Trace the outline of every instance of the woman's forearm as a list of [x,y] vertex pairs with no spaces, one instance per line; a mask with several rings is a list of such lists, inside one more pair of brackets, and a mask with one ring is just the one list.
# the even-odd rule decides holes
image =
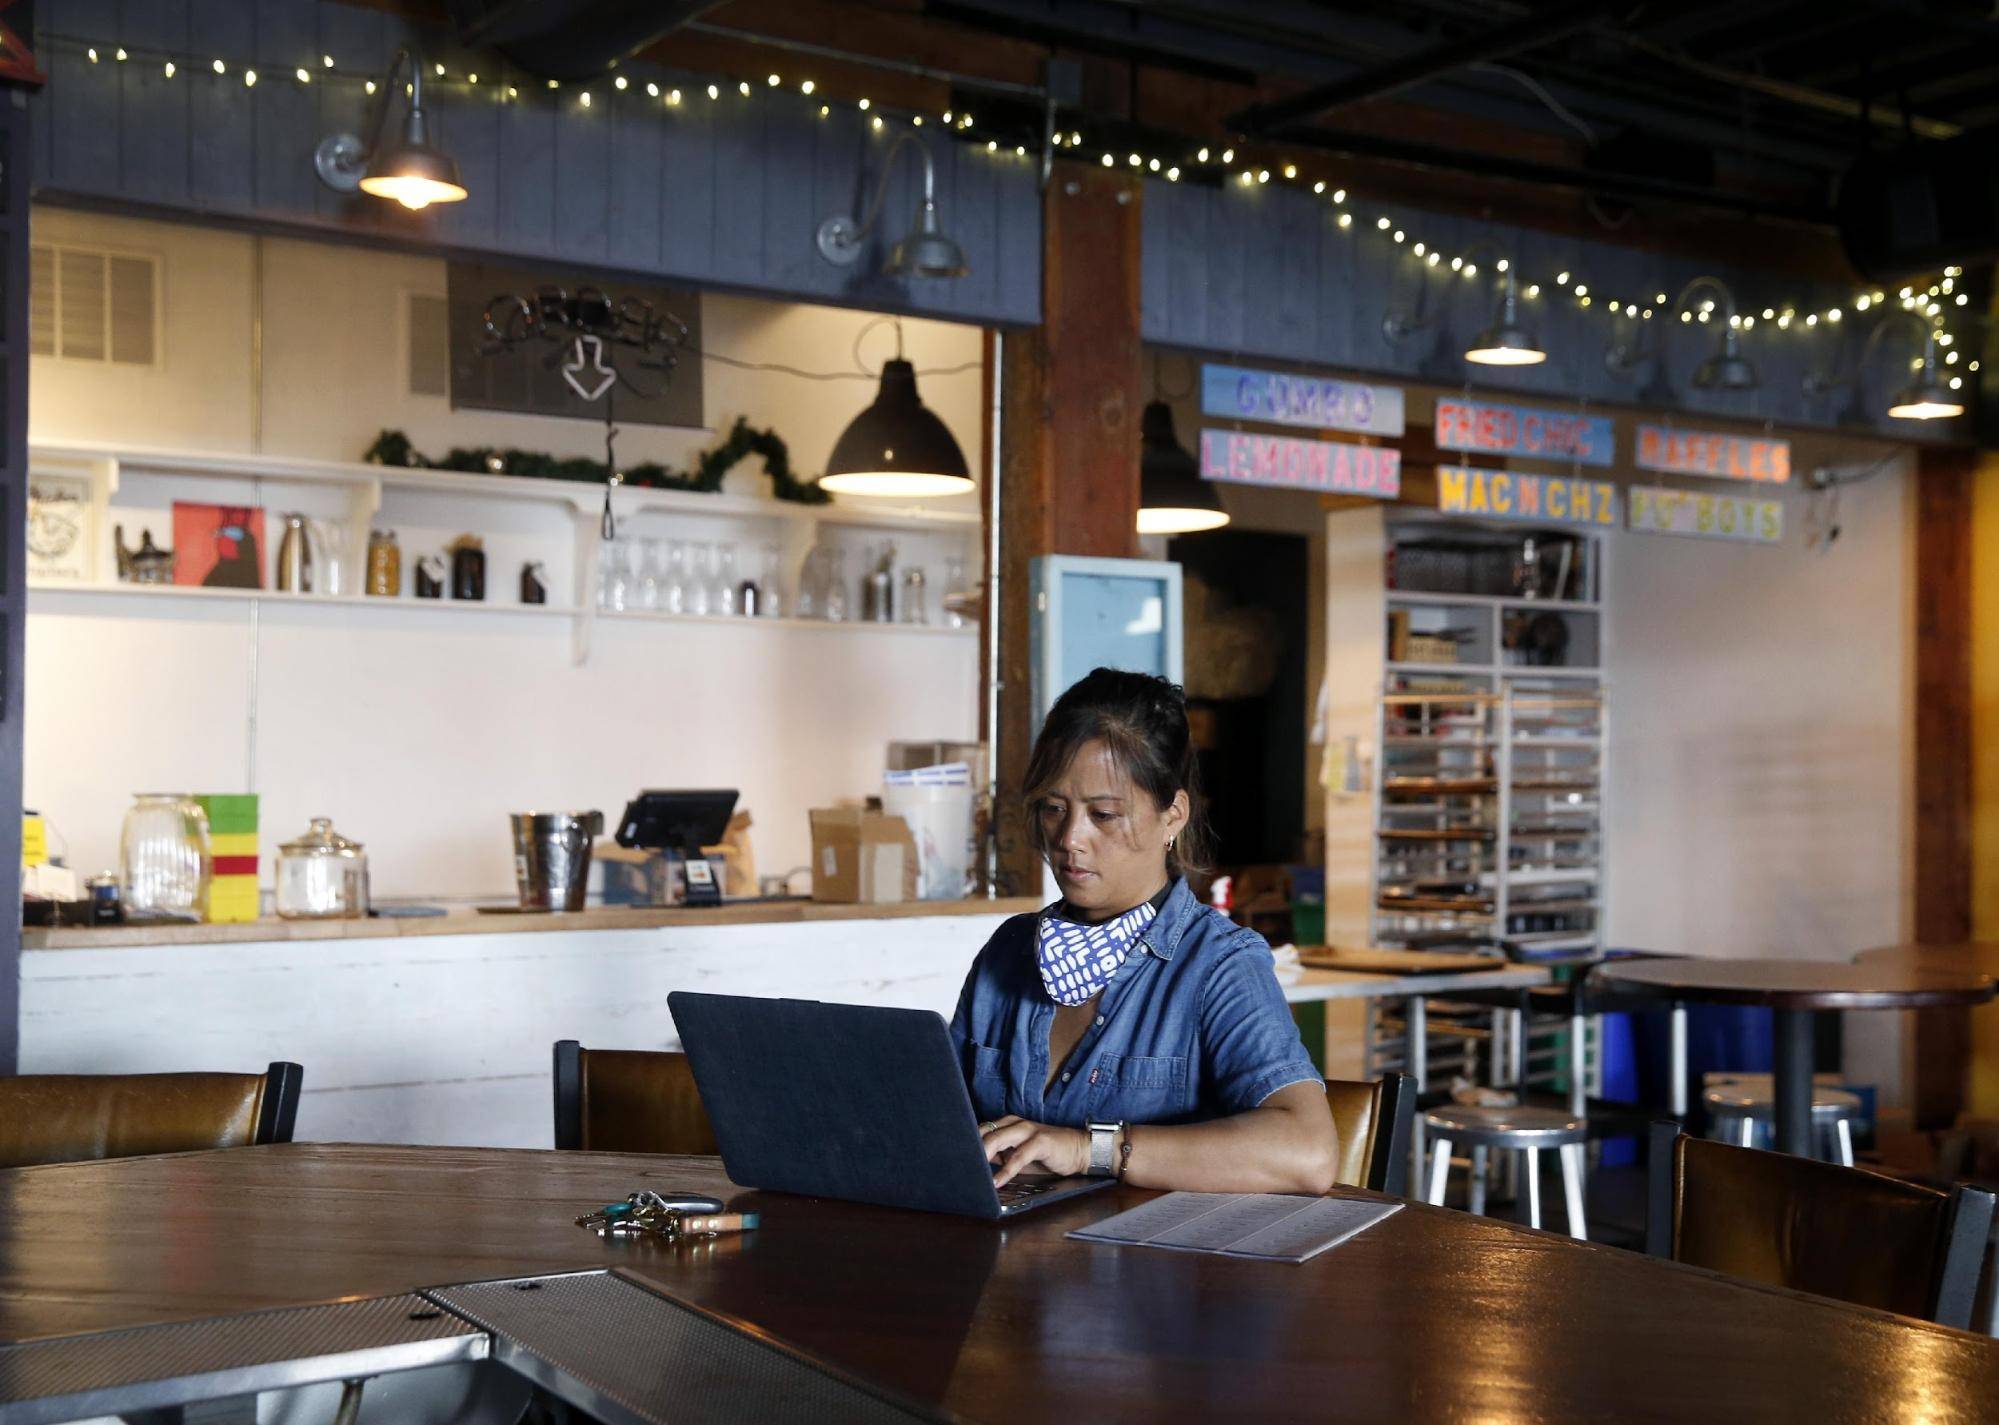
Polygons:
[[1277,1091],[1256,1108],[1234,1116],[1196,1124],[1169,1126],[1140,1124],[1127,1127],[1124,1180],[1136,1186],[1192,1191],[1322,1193],[1333,1187],[1337,1164],[1337,1138],[1323,1090],[1316,1083],[1301,1083]]

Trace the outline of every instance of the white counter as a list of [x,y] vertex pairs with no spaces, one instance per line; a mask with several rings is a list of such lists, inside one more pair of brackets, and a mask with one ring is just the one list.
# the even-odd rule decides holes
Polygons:
[[305,1067],[296,1139],[547,1148],[552,1142],[551,1045],[571,1037],[592,1048],[677,1049],[665,997],[680,988],[925,1008],[949,1015],[973,956],[1005,917],[1031,902],[960,902],[915,915],[916,907],[883,908],[882,918],[792,918],[787,922],[685,923],[724,912],[650,913],[673,923],[632,928],[509,931],[502,923],[453,933],[411,933],[341,938],[236,940],[163,944],[133,929],[32,933],[21,958],[21,1072],[256,1071],[276,1059]]

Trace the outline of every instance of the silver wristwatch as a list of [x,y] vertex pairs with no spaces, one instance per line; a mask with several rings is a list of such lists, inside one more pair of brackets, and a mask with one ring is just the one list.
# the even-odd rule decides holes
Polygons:
[[1087,1173],[1089,1177],[1110,1177],[1116,1174],[1116,1139],[1125,1130],[1125,1124],[1121,1121],[1112,1123],[1089,1123],[1090,1151]]

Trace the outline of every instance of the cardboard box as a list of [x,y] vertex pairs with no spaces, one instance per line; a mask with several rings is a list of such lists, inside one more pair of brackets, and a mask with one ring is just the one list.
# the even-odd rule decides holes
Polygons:
[[834,903],[882,904],[916,900],[918,889],[918,862],[914,838],[903,818],[857,807],[811,809],[813,901]]

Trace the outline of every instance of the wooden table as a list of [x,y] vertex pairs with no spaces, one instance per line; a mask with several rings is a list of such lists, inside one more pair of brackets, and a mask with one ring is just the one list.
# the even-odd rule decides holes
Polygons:
[[[37,1338],[491,1278],[622,1264],[674,1295],[749,1324],[827,1363],[971,1421],[1536,1419],[1881,1421],[1983,1419],[1999,1396],[1999,1345],[1990,1340],[1415,1203],[1364,1235],[1301,1267],[1065,1241],[1064,1231],[1145,1200],[1141,1190],[1112,1188],[1002,1225],[733,1189],[714,1160],[505,1150],[290,1145],[0,1172],[0,1340]],[[574,1214],[642,1186],[707,1191],[766,1214],[759,1232],[686,1247],[605,1242],[572,1224]]]
[[1994,998],[1995,981],[1987,975],[1909,965],[1792,960],[1675,958],[1609,962],[1596,971],[1599,981],[1665,999],[1770,1007],[1773,1011],[1775,1046],[1774,1064],[1775,1136],[1777,1150],[1807,1157],[1812,1154],[1811,1119],[1813,1056],[1813,1015],[1823,1011],[1909,1009],[1970,1005]]

